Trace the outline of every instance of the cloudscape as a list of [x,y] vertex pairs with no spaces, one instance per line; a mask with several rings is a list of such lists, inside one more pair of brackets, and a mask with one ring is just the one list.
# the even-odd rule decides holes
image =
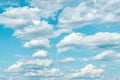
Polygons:
[[0,80],[120,80],[120,0],[0,0]]

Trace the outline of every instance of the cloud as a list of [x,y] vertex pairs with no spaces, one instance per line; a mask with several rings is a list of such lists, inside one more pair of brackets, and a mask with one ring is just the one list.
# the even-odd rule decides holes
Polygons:
[[120,44],[119,46],[120,40],[120,34],[119,33],[115,33],[103,32],[98,32],[98,33],[91,35],[87,35],[80,33],[72,33],[69,35],[65,37],[56,45],[58,49],[58,51],[63,50],[61,49],[68,48],[68,46],[70,50],[70,47],[79,46],[84,47],[86,47],[90,49],[116,49],[120,48]]
[[29,39],[38,38],[47,38],[51,35],[53,35],[53,30],[54,32],[53,27],[53,26],[49,24],[45,21],[33,20],[33,24],[32,25],[28,25],[22,29],[19,29],[15,30],[14,36],[18,37],[19,38],[24,38],[25,40],[25,38]]
[[74,60],[77,62],[85,62],[83,63],[88,62],[89,62],[96,61],[94,62],[98,61],[102,61],[106,62],[107,61],[111,61],[118,62],[119,64],[120,58],[120,53],[117,52],[113,50],[106,50],[102,52],[97,54],[97,55],[90,57],[78,58]]
[[42,69],[48,67],[52,65],[53,61],[52,59],[48,59],[48,58],[44,56],[47,56],[47,51],[41,50],[40,50],[35,53],[30,57],[25,59],[21,59],[14,64],[9,67],[8,67],[7,71],[10,72],[19,72],[17,73],[22,72],[24,72],[25,69],[28,70],[26,69],[30,70],[35,68]]
[[81,27],[85,25],[92,24],[108,24],[119,23],[120,19],[119,13],[120,13],[119,7],[120,0],[113,1],[113,0],[106,1],[104,0],[87,0],[85,1],[78,4],[80,5],[73,7],[65,7],[61,14],[60,13],[59,20],[59,27],[66,28],[76,28]]
[[[53,36],[56,31],[54,30],[53,25],[49,24],[48,22],[44,20],[40,20],[41,18],[41,9],[37,8],[31,8],[26,6],[24,7],[19,7],[15,8],[11,7],[6,9],[3,13],[0,14],[0,24],[2,24],[9,28],[15,29],[13,30],[15,31],[13,35],[17,37],[17,38],[28,39],[39,38],[37,37],[42,38],[48,38],[49,36]],[[62,33],[62,31],[58,30],[61,31],[57,34],[55,35],[58,35]],[[31,15],[28,15],[29,14]]]
[[[41,17],[47,18],[52,17],[54,19],[58,10],[60,10],[67,6],[74,6],[78,5],[79,1],[80,2],[84,0],[73,0],[75,1],[69,0],[62,0],[58,1],[50,0],[26,0],[26,3],[27,1],[30,5],[31,6],[37,7],[41,9],[42,9],[41,15],[43,16]],[[46,5],[47,5],[47,6],[46,7]]]
[[[21,27],[25,27],[24,26],[32,23],[32,20],[36,20],[37,18],[37,21],[39,16],[40,18],[40,14],[39,14],[41,10],[39,8],[35,8],[23,7],[19,7],[15,8],[12,7],[8,8],[5,10],[6,11],[1,14],[0,15],[0,23],[5,25],[7,27],[13,28],[13,29]],[[29,14],[31,15],[28,15]]]
[[8,72],[22,72],[20,71],[24,72],[25,69],[30,69],[40,67],[38,68],[42,68],[50,66],[52,64],[52,60],[46,59],[41,59],[37,58],[35,59],[21,60],[16,63],[12,65],[8,68]]
[[75,61],[75,58],[71,57],[67,57],[67,58],[61,60],[60,62],[67,63]]
[[89,59],[93,60],[97,60],[106,61],[110,61],[119,60],[120,56],[120,54],[116,52],[113,50],[108,50],[104,51],[102,53],[98,54],[95,56]]
[[97,79],[101,78],[104,71],[104,69],[100,68],[98,68],[95,66],[91,64],[86,65],[84,68],[80,69],[82,70],[74,71],[70,73],[66,76],[68,79],[87,79],[88,77],[88,79],[92,78],[96,78]]
[[54,68],[52,69],[48,70],[50,69],[37,70],[36,72],[29,72],[24,75],[27,76],[34,77],[37,76],[48,77],[52,76],[52,77],[61,75],[60,74],[60,70],[56,68]]
[[54,60],[46,58],[45,56],[47,55],[47,51],[39,50],[38,52],[34,53],[31,57],[24,59],[22,59],[18,61],[14,64],[9,67],[8,68],[5,72],[8,76],[6,79],[6,80],[10,79],[14,80],[18,79],[18,80],[22,79],[27,80],[32,80],[36,79],[49,80],[49,79],[52,80],[58,80],[60,79],[57,79],[63,75],[60,70],[59,68],[52,67],[53,64],[54,66],[53,61]]
[[37,39],[33,40],[29,40],[31,41],[25,43],[23,46],[26,48],[32,48],[35,49],[33,48],[37,49],[46,48],[50,48],[50,41],[47,39]]
[[36,52],[31,56],[34,57],[46,57],[47,55],[47,51],[41,50],[40,50]]

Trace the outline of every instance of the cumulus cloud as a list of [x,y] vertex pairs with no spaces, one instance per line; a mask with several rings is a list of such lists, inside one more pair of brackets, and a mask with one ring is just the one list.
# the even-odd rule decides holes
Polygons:
[[36,52],[31,56],[34,57],[46,57],[47,55],[47,51],[41,50],[40,50]]
[[[58,77],[62,76],[62,74],[59,68],[55,68],[51,67],[53,64],[53,60],[51,59],[46,58],[45,56],[47,55],[47,51],[39,50],[39,51],[35,53],[30,57],[26,59],[22,59],[18,61],[14,64],[9,67],[8,68],[6,71],[3,71],[8,74],[8,77],[4,79],[6,80],[10,79],[13,80],[17,80],[15,79],[21,80],[19,79],[30,80],[39,79],[46,80],[50,79],[53,80],[51,79],[55,80],[53,79],[57,80]],[[2,80],[4,78],[3,76]]]
[[89,24],[104,24],[111,23],[109,24],[114,23],[119,23],[120,17],[119,15],[120,11],[119,9],[120,5],[119,7],[120,0],[115,0],[117,1],[111,0],[107,1],[103,0],[87,0],[85,1],[80,3],[78,6],[74,7],[65,7],[61,14],[60,13],[59,20],[59,27],[66,28],[76,28]]
[[119,33],[115,33],[103,32],[98,32],[98,33],[91,35],[87,35],[80,33],[72,33],[69,35],[63,38],[64,39],[60,41],[57,45],[58,51],[60,51],[65,48],[67,47],[68,49],[68,46],[70,50],[70,47],[79,46],[88,47],[86,48],[93,49],[116,49],[120,48],[120,44],[119,46],[120,40],[120,34]]
[[47,39],[37,39],[33,40],[29,40],[31,41],[25,43],[23,46],[26,48],[33,48],[37,49],[38,47],[38,49],[45,48],[50,48],[50,41]]
[[[2,12],[0,14],[0,24],[4,25],[5,27],[10,28],[14,30],[13,36],[22,39],[24,43],[23,47],[28,48],[37,49],[38,51],[34,53],[31,57],[18,61],[14,64],[10,66],[7,70],[3,71],[0,70],[0,79],[5,80],[55,80],[88,79],[99,79],[103,76],[104,70],[105,67],[97,67],[91,64],[86,65],[84,68],[70,72],[67,70],[64,71],[59,68],[62,68],[58,64],[65,63],[67,66],[64,66],[63,67],[72,67],[68,65],[67,64],[71,62],[76,62],[81,61],[79,62],[101,61],[106,61],[119,60],[120,56],[119,53],[113,51],[108,49],[119,49],[120,47],[120,35],[119,33],[99,32],[92,35],[88,35],[80,33],[72,33],[69,35],[63,38],[56,46],[58,48],[58,52],[62,52],[68,50],[73,49],[77,46],[78,47],[85,47],[91,49],[98,49],[107,50],[95,56],[87,58],[80,58],[80,57],[77,59],[72,57],[68,57],[60,60],[61,61],[57,63],[56,58],[54,58],[54,60],[48,58],[47,55],[47,51],[41,50],[39,49],[51,48],[50,42],[51,38],[55,38],[59,36],[63,33],[73,32],[72,31],[73,28],[77,28],[88,24],[108,24],[119,23],[120,19],[119,13],[120,13],[119,7],[120,0],[110,0],[108,1],[102,0],[59,0],[53,1],[49,0],[24,0],[29,3],[27,6],[21,7],[11,7],[7,8]],[[55,41],[56,44],[57,40],[61,39],[63,37],[61,37]],[[51,23],[52,21],[57,23]],[[29,41],[27,42],[24,41]]]
[[89,59],[93,60],[97,60],[106,61],[110,61],[119,60],[120,56],[120,53],[118,53],[113,50],[108,50],[104,51],[102,53],[98,54],[95,56]]
[[102,52],[97,54],[97,55],[91,57],[87,57],[79,58],[75,59],[76,62],[86,62],[99,61],[105,61],[103,62],[109,61],[113,61],[119,63],[120,59],[120,53],[117,52],[113,50],[106,50]]
[[70,73],[66,76],[68,79],[87,79],[88,77],[88,79],[92,78],[96,78],[97,79],[101,78],[104,71],[104,69],[102,68],[98,68],[95,66],[91,64],[86,65],[84,68],[80,69],[82,70],[74,71]]
[[40,67],[38,68],[42,67],[46,67],[51,65],[52,64],[52,60],[46,59],[40,59],[36,58],[36,59],[22,60],[19,61],[15,64],[11,65],[8,69],[9,72],[15,72],[13,71],[17,72],[15,71],[20,72],[22,70],[24,70],[25,66],[27,68],[31,68]]
[[19,29],[15,30],[14,36],[18,37],[19,38],[25,38],[23,39],[27,38],[29,39],[38,38],[46,38],[51,35],[52,35],[52,34],[54,30],[53,31],[53,26],[49,24],[45,21],[33,20],[32,22],[34,23],[32,25],[28,25],[22,29]]
[[[25,7],[21,7],[15,8],[12,7],[8,8],[5,10],[6,11],[1,14],[0,15],[0,23],[5,25],[7,27],[13,28],[14,29],[20,27],[24,27],[24,26],[32,23],[32,19],[36,19],[34,20],[39,19],[37,18],[41,15],[39,14],[41,10],[38,8],[33,8]],[[29,14],[31,15],[28,15]]]
[[[13,35],[17,37],[18,38],[26,39],[41,38],[47,38],[59,36],[61,34],[65,32],[69,32],[69,30],[65,29],[61,29],[55,30],[53,26],[54,25],[49,24],[46,20],[40,20],[42,17],[41,12],[43,11],[39,8],[34,7],[32,8],[26,6],[24,7],[19,7],[15,8],[11,7],[10,8],[6,8],[4,12],[0,14],[0,24],[2,24],[9,28],[15,29],[13,30],[15,31]],[[31,15],[28,15],[29,14]]]

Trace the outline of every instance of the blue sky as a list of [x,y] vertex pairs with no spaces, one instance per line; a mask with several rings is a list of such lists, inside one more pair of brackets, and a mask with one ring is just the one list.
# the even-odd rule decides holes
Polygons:
[[0,35],[1,33],[0,40],[0,80],[120,80],[120,71],[119,67],[120,61],[120,49],[119,51],[120,45],[120,5],[119,6],[120,0],[80,0],[21,0],[0,0]]

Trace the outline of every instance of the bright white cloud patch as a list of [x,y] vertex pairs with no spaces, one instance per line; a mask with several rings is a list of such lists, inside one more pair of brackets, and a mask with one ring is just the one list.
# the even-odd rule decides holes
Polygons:
[[8,68],[8,72],[18,72],[18,73],[22,71],[23,73],[25,69],[28,69],[29,70],[33,68],[42,68],[50,66],[52,64],[52,60],[50,59],[41,59],[37,58],[35,59],[21,60],[17,62],[17,63],[12,65]]
[[[23,7],[16,8],[10,7],[12,8],[7,8],[6,11],[1,14],[0,15],[1,19],[0,17],[0,24],[5,24],[6,27],[9,27],[14,29],[18,28],[25,27],[25,25],[28,25],[32,23],[32,19],[33,20],[39,19],[37,18],[41,15],[39,14],[41,10],[39,8],[35,8]],[[28,15],[29,14],[31,15]]]
[[49,24],[45,21],[33,20],[32,19],[32,23],[34,24],[28,25],[22,29],[16,29],[14,35],[15,36],[19,38],[26,38],[30,39],[37,38],[46,38],[50,36],[51,34],[52,36],[53,30],[53,26]]
[[118,53],[113,50],[106,50],[108,51],[103,51],[103,52],[91,58],[92,60],[96,60],[109,61],[119,60],[120,56],[120,53]]
[[74,71],[70,73],[66,76],[68,79],[88,79],[92,78],[95,79],[93,78],[100,79],[98,78],[102,77],[102,75],[104,71],[104,69],[100,68],[98,68],[95,66],[91,64],[86,65],[84,68],[80,69],[82,70]]
[[36,52],[31,56],[34,57],[46,57],[47,55],[47,51],[41,50],[40,50]]
[[97,49],[95,48],[100,49],[112,49],[110,48],[116,49],[120,48],[120,44],[119,46],[120,42],[120,34],[119,33],[115,33],[103,32],[99,32],[93,35],[87,35],[80,33],[72,33],[69,35],[65,37],[64,38],[64,39],[60,41],[57,45],[58,50],[59,50],[63,49],[67,47],[80,46],[86,47],[92,49]]
[[29,40],[31,41],[25,43],[23,46],[27,48],[36,48],[34,49],[39,48],[37,49],[42,48],[50,48],[50,43],[48,39],[37,39],[33,40]]

